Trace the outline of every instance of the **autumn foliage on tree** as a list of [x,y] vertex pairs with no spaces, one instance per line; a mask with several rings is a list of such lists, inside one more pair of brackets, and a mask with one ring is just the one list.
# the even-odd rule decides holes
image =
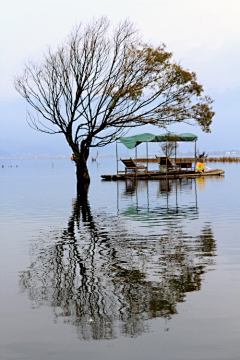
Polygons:
[[211,106],[213,100],[208,96],[203,96],[203,86],[197,82],[195,73],[185,69],[172,59],[172,53],[168,52],[164,44],[154,46],[143,42],[138,32],[131,22],[127,20],[112,28],[107,18],[103,17],[88,24],[75,27],[66,39],[54,51],[49,47],[40,63],[28,62],[22,74],[15,77],[15,88],[27,101],[35,111],[28,113],[28,123],[36,130],[51,134],[62,133],[72,150],[74,160],[76,164],[76,173],[78,181],[90,181],[87,165],[90,148],[104,146],[125,135],[129,129],[147,124],[166,128],[168,124],[183,122],[199,125],[204,132],[209,132],[214,113]]

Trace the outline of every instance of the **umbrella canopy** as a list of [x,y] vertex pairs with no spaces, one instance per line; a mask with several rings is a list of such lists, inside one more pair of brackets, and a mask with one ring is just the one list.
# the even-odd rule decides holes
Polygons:
[[167,133],[159,135],[155,135],[148,133],[145,133],[141,134],[122,138],[118,139],[129,149],[133,149],[134,148],[143,142],[156,142],[173,141],[177,141],[177,142],[181,141],[186,142],[190,142],[198,140],[198,138],[196,135],[189,133],[175,134],[171,133]]

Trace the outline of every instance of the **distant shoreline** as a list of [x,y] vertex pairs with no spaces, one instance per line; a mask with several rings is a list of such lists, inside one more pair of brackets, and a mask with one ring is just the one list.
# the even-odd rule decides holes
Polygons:
[[[49,159],[56,160],[67,159],[71,160],[71,155],[60,155],[56,156],[0,156],[0,160],[24,160],[28,159],[32,160],[43,159]],[[226,156],[225,153],[219,154],[217,154],[213,156],[209,153],[207,159],[206,157],[205,161],[216,161],[221,158],[223,162],[228,161],[228,160],[225,159],[233,159],[229,161],[235,161],[234,160],[234,158],[239,158],[240,156],[240,152],[238,151]],[[181,157],[182,159],[189,158],[194,158],[194,154],[178,153],[177,158]],[[108,155],[101,154],[96,158],[116,158],[116,156],[112,154]],[[130,157],[135,158],[135,154],[128,154],[124,153],[126,154],[121,154],[120,153],[119,158],[123,158]],[[154,162],[156,161],[155,154],[149,154],[149,162]],[[141,160],[146,158],[146,156],[145,155],[139,154],[138,159],[138,161],[142,161]],[[90,159],[94,159],[97,157],[92,155],[88,158]],[[160,154],[159,154],[159,156],[164,156]]]
[[[67,156],[61,155],[57,156],[0,156],[0,160],[12,160],[29,159],[70,159],[71,161],[71,155],[65,155]],[[98,158],[104,158],[115,157],[115,155],[99,155]],[[88,158],[95,158],[95,156],[91,156]]]

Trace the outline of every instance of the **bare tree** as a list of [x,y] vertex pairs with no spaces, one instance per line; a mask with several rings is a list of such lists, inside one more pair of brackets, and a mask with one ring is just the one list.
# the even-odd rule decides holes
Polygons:
[[50,134],[63,133],[73,152],[73,157],[76,164],[76,170],[77,180],[90,181],[87,165],[90,148],[105,146],[127,133],[130,128],[147,124],[151,124],[163,127],[175,122],[198,123],[204,131],[209,132],[214,113],[211,106],[212,100],[209,96],[202,97],[203,87],[197,82],[195,73],[183,69],[181,65],[172,60],[172,54],[166,51],[165,45],[161,44],[157,47],[142,42],[138,32],[128,20],[121,23],[111,31],[108,19],[104,17],[87,24],[84,28],[81,24],[75,28],[61,45],[54,51],[49,47],[42,62],[38,63],[29,62],[25,67],[23,74],[15,77],[15,88],[37,112],[33,114],[28,112],[28,122],[34,129]]
[[175,153],[175,148],[177,151],[178,146],[179,146],[177,142],[173,141],[168,141],[167,143],[165,142],[160,145],[163,153],[166,154],[167,151],[167,156],[170,157]]

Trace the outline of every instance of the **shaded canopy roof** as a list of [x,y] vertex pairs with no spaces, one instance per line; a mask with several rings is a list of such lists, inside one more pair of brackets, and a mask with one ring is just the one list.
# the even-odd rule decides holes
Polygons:
[[196,135],[189,133],[175,134],[171,133],[167,133],[159,135],[155,135],[148,133],[144,133],[142,134],[126,137],[124,137],[119,139],[127,148],[132,149],[134,148],[143,142],[154,142],[175,141],[180,141],[189,142],[194,141],[199,139]]

